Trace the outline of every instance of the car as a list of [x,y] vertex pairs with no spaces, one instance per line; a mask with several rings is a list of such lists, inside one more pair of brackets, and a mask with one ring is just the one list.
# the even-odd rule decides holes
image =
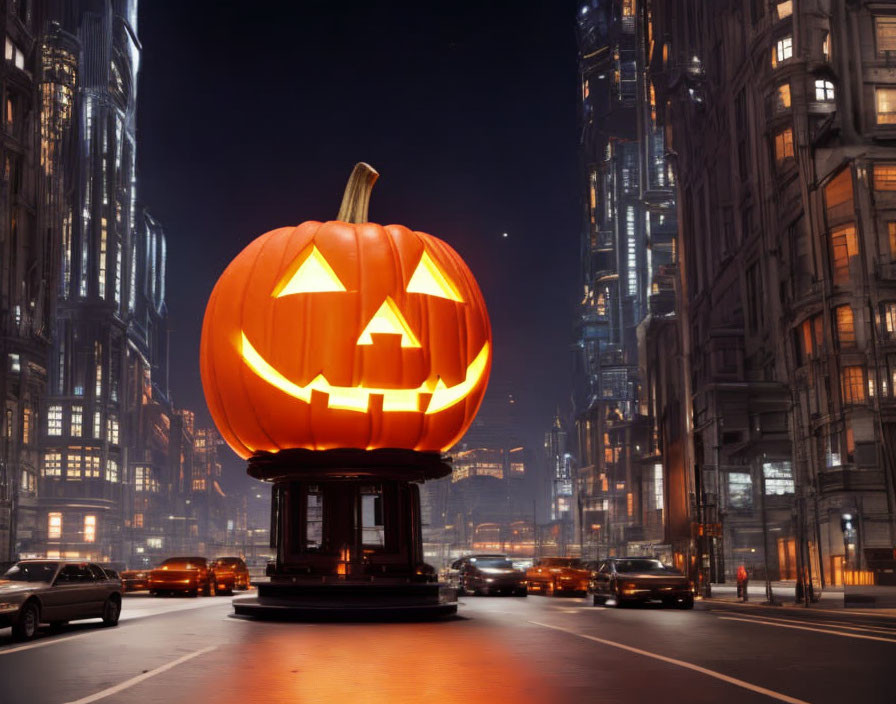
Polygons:
[[250,586],[250,577],[247,565],[241,557],[218,557],[213,564],[213,568],[216,574],[229,571],[233,573],[234,579],[234,588],[242,590],[248,590]]
[[219,592],[232,592],[234,582],[233,573],[223,572],[218,576],[205,557],[173,557],[165,560],[156,568],[150,571],[147,585],[151,595],[155,596],[165,594],[183,593],[189,596],[196,596],[201,593],[206,596],[213,596]]
[[674,568],[663,564],[660,560],[649,557],[612,557],[602,561],[592,577],[588,587],[595,605],[613,602],[617,607],[636,602],[659,601],[668,606],[675,606],[685,609],[693,609],[694,601],[693,585],[687,577]]
[[587,591],[590,574],[580,559],[568,557],[544,557],[536,560],[526,572],[527,587],[530,592],[540,592],[548,596],[564,593],[579,593],[584,595]]
[[462,557],[450,565],[459,595],[508,594],[525,597],[527,593],[525,573],[515,568],[508,556],[499,554],[482,554]]
[[0,628],[12,627],[13,637],[18,640],[30,640],[35,636],[41,623],[49,623],[52,628],[57,629],[72,620],[101,618],[104,626],[117,626],[120,617],[122,593],[120,580],[110,577],[98,564],[80,561],[28,559],[15,563],[0,576]]
[[128,592],[146,590],[149,588],[149,576],[150,572],[147,570],[125,570],[120,573],[124,592]]

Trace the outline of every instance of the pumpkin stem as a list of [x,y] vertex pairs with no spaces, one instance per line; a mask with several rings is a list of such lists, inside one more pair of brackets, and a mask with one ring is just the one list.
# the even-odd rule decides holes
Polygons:
[[347,183],[339,211],[336,220],[349,223],[364,223],[368,221],[368,212],[370,196],[373,186],[379,175],[377,171],[367,163],[360,162],[355,165]]

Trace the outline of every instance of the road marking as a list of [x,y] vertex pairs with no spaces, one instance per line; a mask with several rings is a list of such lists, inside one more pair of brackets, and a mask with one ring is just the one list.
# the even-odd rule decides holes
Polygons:
[[698,672],[706,675],[789,704],[809,704],[809,702],[786,695],[688,662],[679,660],[612,641],[584,634],[568,629],[534,621],[528,622],[547,628],[564,632],[575,636],[634,653]]
[[59,638],[44,641],[42,640],[37,642],[0,650],[0,655],[3,655],[31,649],[84,637],[95,634],[94,631],[84,633],[76,634]]
[[200,650],[192,652],[166,664],[122,682],[117,685],[87,696],[67,703],[68,704],[88,704],[112,695],[131,687],[177,666],[194,658],[215,650],[218,646],[210,646]]
[[[813,625],[826,625],[838,628],[849,630],[865,631],[873,633],[884,633],[892,635],[896,638],[896,629],[892,628],[863,625],[849,625],[845,623],[832,621],[815,621],[792,619],[785,619],[776,617],[759,615],[751,615],[748,617],[742,617],[752,620],[761,619],[769,621],[774,621],[786,623],[806,624]],[[727,617],[718,617],[722,619]]]
[[810,631],[835,635],[845,637],[878,641],[896,643],[896,639],[892,638],[885,638],[877,636],[866,635],[855,633],[845,633],[841,631],[826,629],[813,628],[804,626],[789,625],[784,623],[777,623],[769,621],[764,621],[753,618],[727,617],[719,617],[719,620],[724,620],[737,621],[755,624]]
[[[44,647],[70,640],[108,632],[106,628],[97,628],[97,629],[85,632],[57,638],[50,637],[36,642],[18,646],[0,649],[0,656],[35,648]],[[141,613],[122,615],[119,621],[126,622],[156,616],[160,616],[217,605],[223,602],[202,602],[197,604],[186,605],[164,611],[155,611],[148,613]],[[77,622],[80,624],[89,624],[91,619]]]

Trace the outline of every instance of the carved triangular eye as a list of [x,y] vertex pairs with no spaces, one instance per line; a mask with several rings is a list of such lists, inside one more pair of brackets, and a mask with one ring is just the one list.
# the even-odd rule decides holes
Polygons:
[[279,282],[272,292],[272,297],[279,297],[302,293],[331,292],[345,292],[346,288],[316,246],[312,245],[310,253],[306,255],[300,255]]
[[420,261],[411,278],[406,290],[410,293],[417,293],[439,297],[458,302],[464,302],[458,290],[448,278],[437,266],[425,250]]

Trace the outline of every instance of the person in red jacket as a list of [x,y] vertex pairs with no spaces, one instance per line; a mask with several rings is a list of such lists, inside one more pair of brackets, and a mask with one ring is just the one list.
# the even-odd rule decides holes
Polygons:
[[740,565],[738,568],[736,577],[737,581],[737,595],[744,601],[748,601],[748,584],[749,578],[748,573],[744,565]]

